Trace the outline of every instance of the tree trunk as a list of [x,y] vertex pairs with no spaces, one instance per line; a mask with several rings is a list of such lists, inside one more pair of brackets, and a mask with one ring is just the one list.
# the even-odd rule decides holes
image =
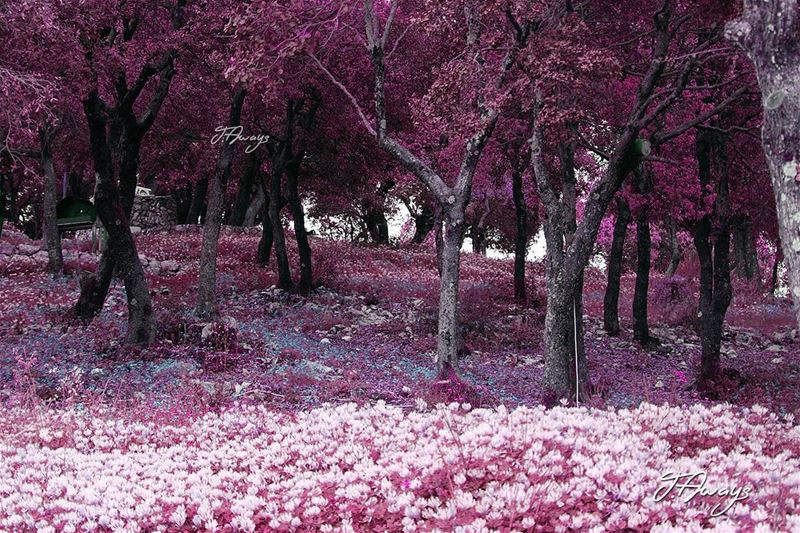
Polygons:
[[608,258],[607,273],[607,286],[604,298],[604,329],[609,335],[614,336],[618,335],[620,331],[618,305],[624,245],[628,226],[631,216],[629,207],[623,196],[619,195],[617,199],[617,214],[614,227],[612,243]]
[[257,180],[259,184],[256,189],[256,193],[253,197],[251,202],[247,209],[243,222],[243,226],[248,227],[252,227],[256,225],[256,220],[260,214],[264,213],[266,208],[265,201],[266,196],[263,189],[260,184],[263,179],[259,176]]
[[[220,231],[224,193],[230,173],[230,168],[236,146],[234,142],[223,143],[214,173],[208,183],[208,205],[206,219],[204,224],[203,241],[199,269],[198,298],[195,310],[198,316],[205,318],[216,315],[216,266],[218,243]],[[229,127],[239,126],[245,91],[241,88],[237,88],[232,100],[229,121]]]
[[172,196],[176,205],[176,220],[177,224],[186,224],[187,222],[189,210],[191,206],[192,186],[188,186],[172,193]]
[[747,53],[754,65],[763,98],[762,142],[770,170],[773,189],[776,201],[780,237],[798,324],[800,326],[800,226],[796,223],[800,216],[800,106],[800,48],[797,43],[798,0],[767,0],[760,2],[745,2],[745,8],[740,19],[727,23],[726,36],[740,45]]
[[473,253],[484,256],[484,258],[487,254],[487,249],[485,228],[478,226],[471,226],[470,236],[472,243],[472,249]]
[[367,214],[363,219],[367,229],[371,243],[379,245],[385,245],[389,244],[389,239],[388,222],[382,210],[376,207],[367,207]]
[[778,243],[778,248],[775,254],[772,269],[771,291],[774,295],[776,292],[778,287],[779,277],[779,266],[782,259],[782,253],[780,243]]
[[415,232],[411,242],[414,244],[419,244],[423,243],[434,226],[434,214],[430,207],[424,203],[420,210],[419,214],[412,214],[415,225]]
[[253,190],[256,177],[261,161],[255,150],[248,155],[248,162],[245,171],[242,175],[233,209],[229,218],[229,224],[233,226],[243,226],[248,209],[250,204],[250,200],[253,195]]
[[269,212],[269,216],[272,226],[273,245],[277,264],[278,276],[278,288],[289,291],[292,287],[292,281],[286,246],[284,230],[280,212],[283,206],[283,202],[281,188],[281,183],[284,165],[281,161],[274,160],[270,177]]
[[649,218],[646,206],[636,215],[637,251],[637,268],[632,312],[633,322],[633,338],[643,345],[651,344],[652,339],[649,332],[648,315],[648,298],[649,280],[651,265],[651,240]]
[[445,228],[443,232],[441,264],[437,349],[437,362],[440,372],[448,365],[456,368],[460,337],[458,314],[458,304],[460,273],[460,253],[465,231],[464,213],[452,208],[444,213]]
[[[155,327],[151,300],[143,269],[139,260],[134,240],[131,233],[127,215],[114,179],[112,159],[106,136],[106,121],[103,117],[97,92],[93,91],[84,103],[84,108],[89,126],[91,149],[98,180],[95,198],[95,205],[100,219],[109,235],[105,265],[101,264],[101,270],[116,267],[123,277],[128,303],[128,328],[126,342],[138,344],[149,344],[155,336]],[[106,294],[102,294],[103,301]]]
[[698,380],[700,390],[710,388],[720,375],[720,355],[723,325],[725,316],[732,297],[730,278],[730,231],[729,226],[727,173],[724,140],[718,133],[701,130],[697,135],[697,153],[699,173],[701,185],[706,186],[712,183],[715,166],[720,165],[715,174],[719,175],[712,215],[706,216],[695,225],[693,236],[700,263],[700,298],[699,305],[701,348],[701,365]]
[[313,279],[311,250],[305,225],[305,215],[299,193],[298,186],[299,167],[303,158],[302,155],[298,155],[287,168],[287,177],[288,201],[292,214],[300,264],[300,278],[298,286],[298,290],[303,294],[308,294],[313,287]]
[[585,353],[582,300],[583,276],[579,275],[577,287],[573,290],[564,284],[560,272],[563,267],[563,252],[549,245],[546,255],[547,269],[547,302],[544,337],[545,355],[545,364],[544,387],[547,404],[558,398],[567,398],[574,400],[578,397],[585,397],[588,380],[588,367]]
[[60,236],[57,224],[57,217],[56,208],[58,201],[58,185],[53,163],[53,159],[51,146],[52,132],[48,129],[43,129],[39,132],[40,142],[40,162],[45,178],[44,186],[43,219],[43,235],[48,257],[48,272],[54,276],[59,276],[63,270],[63,259]]
[[272,222],[269,213],[269,201],[266,197],[262,208],[263,212],[262,233],[258,246],[257,255],[257,261],[260,267],[265,267],[268,265],[273,245],[273,240]]
[[752,223],[747,216],[737,217],[737,220],[731,224],[734,249],[734,262],[737,275],[740,279],[751,280],[755,279],[758,274],[758,265],[756,243],[755,237],[753,231]]
[[525,202],[523,185],[522,180],[523,174],[520,170],[515,170],[512,176],[512,193],[515,210],[516,228],[514,258],[514,291],[515,301],[519,304],[523,304],[527,301],[525,271],[529,236],[528,235],[528,224],[527,220],[528,212]]
[[437,269],[440,276],[442,275],[443,267],[444,253],[443,249],[444,245],[443,214],[443,209],[438,205],[435,210],[434,219],[434,225],[433,229],[434,233],[436,255],[437,261]]
[[682,254],[677,234],[676,226],[674,221],[670,216],[668,223],[670,254],[670,261],[665,273],[665,277],[670,278],[674,276],[682,258]]
[[197,224],[201,217],[204,217],[205,206],[208,187],[208,177],[204,176],[197,181],[195,185],[190,206],[187,217],[187,224]]

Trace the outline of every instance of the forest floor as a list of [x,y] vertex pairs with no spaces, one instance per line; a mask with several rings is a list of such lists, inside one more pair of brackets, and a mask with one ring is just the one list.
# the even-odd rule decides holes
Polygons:
[[[315,271],[320,287],[307,297],[279,291],[272,268],[257,268],[254,259],[259,235],[251,232],[224,231],[219,245],[218,290],[221,319],[212,325],[197,319],[193,313],[201,235],[194,231],[153,233],[137,236],[139,251],[146,263],[158,324],[158,342],[144,350],[123,345],[127,310],[122,283],[115,279],[105,310],[89,324],[71,319],[69,311],[78,296],[78,271],[93,267],[87,240],[64,240],[68,276],[55,280],[44,274],[45,260],[41,255],[22,258],[13,255],[20,244],[36,246],[14,231],[3,233],[0,262],[0,403],[12,405],[33,394],[53,403],[77,404],[93,402],[128,408],[143,404],[168,407],[171,412],[221,407],[234,401],[253,402],[280,410],[306,409],[326,403],[370,403],[381,399],[398,406],[413,406],[417,399],[466,401],[474,405],[539,405],[543,364],[541,345],[545,300],[542,265],[529,263],[529,306],[517,306],[512,299],[512,262],[463,254],[461,304],[466,353],[459,363],[466,386],[457,390],[437,388],[434,359],[438,279],[431,250],[364,247],[318,239],[312,241]],[[693,327],[696,293],[688,274],[665,281],[659,272],[653,272],[650,312],[653,333],[662,343],[645,350],[631,339],[629,315],[633,278],[625,274],[620,301],[623,331],[619,337],[609,338],[601,328],[604,273],[590,268],[585,279],[586,343],[593,389],[591,406],[632,407],[644,402],[674,404],[725,402],[743,406],[760,404],[780,414],[800,414],[800,341],[796,341],[790,302],[738,281],[724,334],[722,362],[728,379],[710,396],[700,397],[691,386],[699,361],[699,339]]]

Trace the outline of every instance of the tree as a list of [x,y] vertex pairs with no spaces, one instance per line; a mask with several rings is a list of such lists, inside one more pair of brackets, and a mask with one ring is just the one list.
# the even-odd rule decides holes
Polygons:
[[[217,249],[222,216],[223,195],[227,185],[236,144],[234,139],[224,139],[222,144],[218,161],[214,172],[209,180],[208,208],[204,228],[199,271],[198,296],[195,310],[198,316],[205,317],[213,316],[216,312],[216,271]],[[240,87],[235,89],[231,102],[230,115],[228,122],[228,128],[235,128],[239,126],[245,95],[244,89]]]
[[[471,199],[473,179],[483,150],[495,127],[501,111],[500,107],[491,103],[502,89],[515,57],[535,27],[534,23],[515,24],[516,28],[506,53],[496,58],[487,57],[484,50],[485,27],[498,28],[496,22],[481,19],[489,10],[470,1],[451,6],[441,6],[445,16],[441,20],[450,25],[454,20],[463,20],[453,31],[463,31],[464,39],[457,45],[462,56],[442,64],[440,86],[432,86],[437,92],[459,82],[467,84],[460,91],[467,96],[466,108],[460,109],[473,133],[462,134],[463,150],[453,183],[449,185],[441,173],[399,139],[390,129],[387,108],[386,56],[392,52],[390,38],[398,11],[398,2],[394,0],[387,6],[377,5],[371,0],[365,1],[366,43],[371,61],[373,78],[374,119],[370,120],[350,90],[314,55],[316,63],[335,85],[348,95],[365,128],[394,159],[423,183],[435,201],[440,213],[439,223],[434,223],[434,231],[442,231],[440,290],[437,347],[437,365],[440,370],[457,365],[458,346],[460,336],[458,322],[458,301],[460,270],[460,252],[467,224],[466,210]],[[448,139],[446,146],[460,146]],[[385,7],[385,14],[378,11]]]
[[789,274],[789,282],[797,314],[797,319],[800,326],[800,232],[797,227],[800,216],[800,47],[798,28],[798,0],[745,0],[741,17],[727,24],[725,35],[744,50],[754,65],[763,99],[762,143],[769,166],[775,198],[784,260]]

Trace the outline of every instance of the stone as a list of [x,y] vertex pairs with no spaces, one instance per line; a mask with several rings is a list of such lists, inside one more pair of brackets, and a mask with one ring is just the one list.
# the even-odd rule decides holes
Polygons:
[[213,331],[213,323],[205,323],[207,324],[203,324],[203,327],[201,331],[201,341],[205,341],[209,338]]
[[320,340],[321,345],[322,344],[329,344],[331,343],[330,339],[326,338],[324,338]]
[[[175,200],[170,196],[135,196],[131,219],[131,229],[134,234],[152,229],[158,229],[171,228],[176,225],[177,215]],[[138,231],[133,230],[138,227]]]
[[41,261],[48,261],[49,257],[47,252],[43,250],[41,250],[37,252],[32,256],[34,260]]
[[655,384],[655,388],[663,388],[664,386],[664,384],[662,380],[658,380]]
[[41,248],[37,246],[25,244],[18,244],[15,251],[19,254],[29,256],[33,255],[41,250]]
[[180,269],[180,265],[177,261],[173,260],[167,260],[160,263],[160,267],[161,271],[166,272],[177,273]]

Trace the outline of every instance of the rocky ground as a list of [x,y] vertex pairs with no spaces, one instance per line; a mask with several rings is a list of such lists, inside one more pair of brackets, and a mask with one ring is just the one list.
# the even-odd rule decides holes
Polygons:
[[[540,265],[531,265],[531,305],[522,308],[511,301],[511,264],[465,254],[462,308],[466,352],[460,366],[467,386],[454,390],[436,386],[433,362],[437,283],[432,254],[422,250],[363,248],[320,240],[313,241],[316,270],[321,286],[308,298],[274,289],[275,274],[254,264],[258,233],[225,230],[220,245],[218,286],[222,318],[214,323],[199,322],[192,312],[201,236],[191,227],[178,231],[137,235],[158,315],[159,341],[144,351],[119,344],[125,329],[125,300],[121,282],[115,282],[103,314],[89,324],[71,319],[69,311],[78,294],[76,274],[97,262],[87,238],[64,241],[68,276],[54,281],[43,273],[46,259],[38,245],[15,233],[3,233],[0,255],[0,401],[11,404],[34,395],[52,402],[178,405],[216,407],[240,399],[283,409],[297,409],[329,403],[385,401],[410,407],[419,398],[435,401],[459,399],[482,405],[533,405],[541,402],[543,299]],[[598,318],[604,285],[600,271],[587,274],[587,348],[593,385],[591,404],[598,406],[632,407],[642,402],[762,404],[783,414],[800,410],[800,352],[788,302],[743,288],[730,311],[732,325],[725,330],[723,364],[728,379],[709,397],[699,397],[691,386],[700,348],[684,298],[677,303],[652,298],[653,333],[662,341],[656,348],[643,350],[629,337],[629,322],[623,314],[623,335],[608,339]],[[622,302],[625,309],[631,281],[625,280]]]

